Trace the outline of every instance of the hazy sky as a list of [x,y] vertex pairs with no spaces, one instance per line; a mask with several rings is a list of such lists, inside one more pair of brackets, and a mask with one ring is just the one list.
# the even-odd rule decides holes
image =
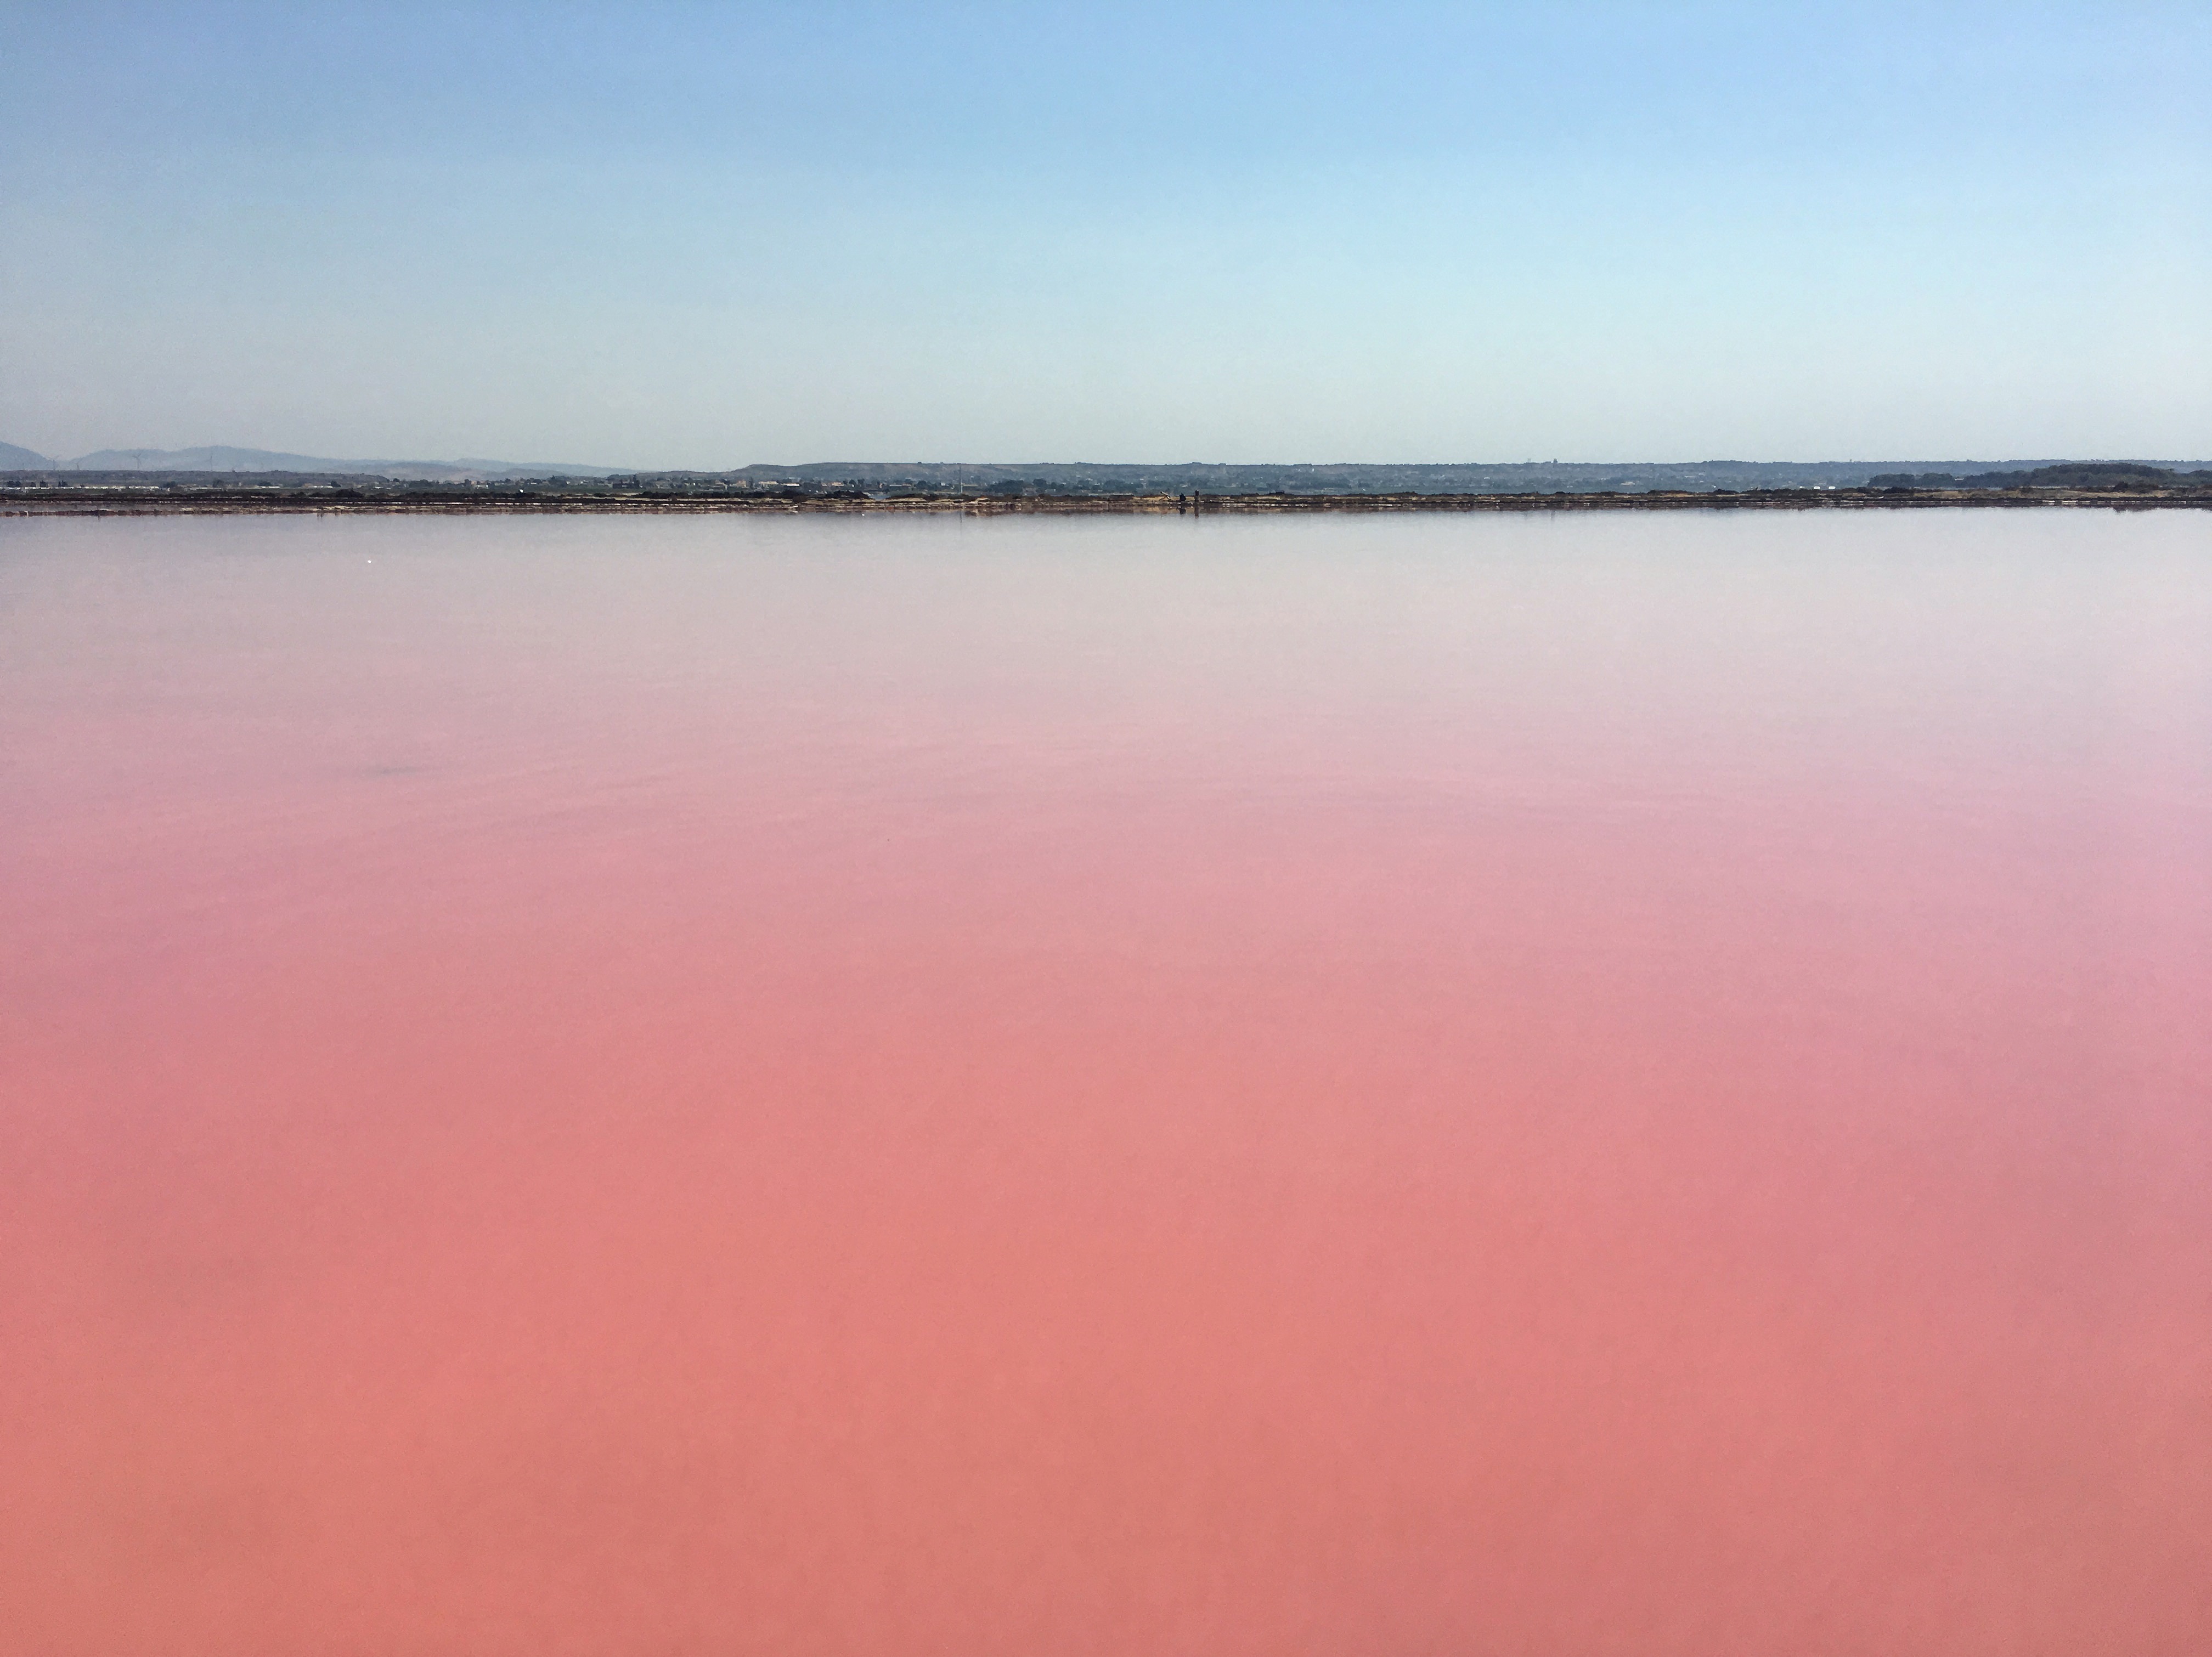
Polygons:
[[664,466],[820,458],[1391,459],[2196,457],[2212,448],[2212,6],[2190,3],[1094,5],[92,5],[0,0],[0,434],[46,452],[226,442],[347,457],[489,456]]

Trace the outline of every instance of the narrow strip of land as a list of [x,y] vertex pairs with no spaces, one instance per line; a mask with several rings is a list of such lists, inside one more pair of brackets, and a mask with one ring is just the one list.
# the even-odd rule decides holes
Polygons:
[[1474,513],[2084,508],[2115,509],[2212,508],[2212,488],[2192,483],[2166,488],[1792,488],[1746,490],[1495,494],[963,495],[872,495],[852,489],[729,491],[566,489],[552,486],[179,487],[175,485],[0,486],[0,516],[106,516],[299,513],[352,514],[671,513],[913,513],[969,515],[1256,515],[1304,513]]

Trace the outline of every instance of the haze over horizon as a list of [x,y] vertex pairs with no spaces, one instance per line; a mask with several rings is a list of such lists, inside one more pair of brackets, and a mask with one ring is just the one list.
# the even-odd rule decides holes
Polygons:
[[70,457],[47,456],[0,440],[0,470],[157,473],[325,471],[574,475],[759,472],[817,473],[847,468],[869,472],[941,472],[963,467],[989,473],[1036,470],[1164,471],[1201,470],[1389,473],[1403,470],[1565,472],[1627,469],[1659,472],[1685,472],[1705,469],[1787,469],[1840,472],[1899,466],[1984,468],[2016,470],[2074,461],[2149,464],[2189,470],[2211,463],[2166,457],[2131,456],[1966,458],[1833,457],[1770,461],[1735,458],[1556,457],[1544,461],[1470,458],[1448,462],[1353,462],[1307,459],[1225,462],[1200,458],[1175,461],[1049,458],[891,459],[855,457],[742,461],[719,467],[613,466],[574,461],[520,461],[478,456],[336,457],[217,445],[194,445],[174,449],[116,447]]
[[2072,3],[2042,7],[1574,6],[1032,9],[846,5],[568,9],[112,5],[24,12],[0,45],[13,95],[0,110],[0,437],[47,455],[258,440],[325,456],[559,455],[588,466],[721,469],[766,458],[1045,455],[1137,462],[1437,462],[1716,454],[1747,458],[2191,456],[2212,452],[2212,16],[2190,5]]

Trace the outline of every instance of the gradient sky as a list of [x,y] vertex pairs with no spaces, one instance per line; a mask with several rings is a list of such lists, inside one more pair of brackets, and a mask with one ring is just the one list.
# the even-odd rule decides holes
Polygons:
[[2212,9],[2197,3],[1268,5],[85,5],[0,2],[0,438],[52,453],[225,442],[345,457],[489,456],[654,467],[825,458],[1395,459],[2199,457],[2212,446]]

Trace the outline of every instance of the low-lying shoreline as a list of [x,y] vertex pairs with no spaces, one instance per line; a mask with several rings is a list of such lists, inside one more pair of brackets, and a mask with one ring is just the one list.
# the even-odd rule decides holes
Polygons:
[[1486,513],[2086,507],[2131,511],[2166,508],[2212,509],[2212,488],[2124,489],[1856,488],[1528,494],[983,495],[869,495],[853,491],[731,493],[657,489],[627,493],[555,489],[195,488],[101,485],[0,487],[0,516],[112,516],[299,513],[337,514],[688,513],[914,513],[965,515],[1194,515],[1436,512]]

